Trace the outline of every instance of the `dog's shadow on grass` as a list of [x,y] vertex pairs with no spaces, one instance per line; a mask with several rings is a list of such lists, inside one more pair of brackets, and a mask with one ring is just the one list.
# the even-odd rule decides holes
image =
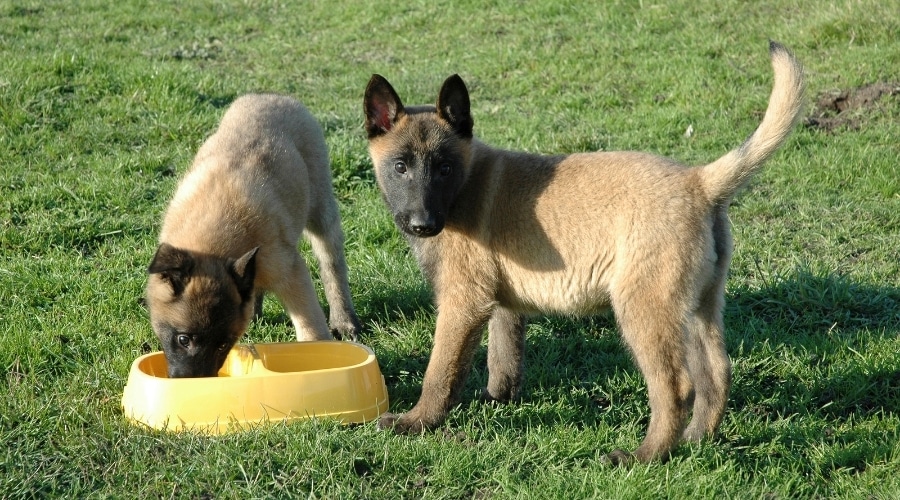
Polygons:
[[[845,425],[900,411],[900,367],[896,362],[895,342],[900,332],[900,289],[889,286],[876,286],[855,281],[843,276],[800,270],[772,281],[758,290],[733,289],[727,299],[725,312],[726,340],[734,365],[734,378],[728,412],[741,412],[754,419],[777,420],[799,416],[813,426],[765,426],[752,433],[739,433],[729,438],[729,444],[738,448],[765,446],[772,442],[793,443],[789,446],[801,449],[820,447],[829,459],[814,461],[818,473],[826,476],[839,469],[862,471],[869,464],[887,459],[893,451],[892,439],[887,434],[883,440],[870,425]],[[835,444],[821,448],[822,441]]]
[[423,314],[434,315],[433,298],[431,289],[422,281],[418,286],[401,289],[375,288],[366,293],[366,300],[357,302],[357,311],[363,323],[375,322],[381,325],[387,325]]
[[[735,381],[731,397],[732,408],[752,408],[758,412],[784,415],[816,413],[827,419],[843,419],[854,415],[864,417],[880,411],[897,412],[900,408],[900,369],[895,362],[883,362],[884,357],[870,351],[880,343],[897,337],[900,326],[900,289],[857,282],[843,276],[818,274],[800,269],[788,277],[780,278],[757,290],[736,290],[728,297],[725,313],[729,350],[735,362]],[[789,371],[779,370],[776,366],[788,359],[798,366]],[[760,354],[741,357],[740,351],[762,350]],[[800,372],[818,374],[822,376],[801,377]]]

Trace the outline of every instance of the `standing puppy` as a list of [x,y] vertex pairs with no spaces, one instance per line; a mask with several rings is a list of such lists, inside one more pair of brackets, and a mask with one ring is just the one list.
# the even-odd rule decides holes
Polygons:
[[294,325],[298,340],[324,340],[333,338],[318,300],[307,266],[297,247],[301,234],[306,234],[319,263],[325,294],[329,304],[331,328],[344,337],[355,339],[361,327],[350,297],[338,206],[333,194],[327,149],[322,130],[312,115],[295,99],[274,95],[247,95],[236,100],[225,114],[217,131],[204,143],[166,211],[156,253],[150,265],[146,296],[152,324],[166,355],[169,377],[215,376],[231,347],[242,337],[254,312],[255,296],[269,290],[281,300]]
[[494,149],[474,139],[468,91],[457,74],[443,83],[435,106],[405,107],[386,79],[374,74],[365,92],[364,105],[370,152],[383,196],[433,288],[438,312],[434,345],[418,403],[405,415],[383,415],[379,424],[401,433],[415,433],[440,425],[459,396],[485,324],[489,325],[487,398],[504,401],[516,398],[522,385],[525,317],[544,312],[577,315],[593,314],[611,306],[624,339],[647,383],[651,416],[646,438],[632,454],[618,450],[607,456],[613,463],[665,459],[682,438],[693,441],[716,432],[724,412],[731,380],[730,362],[724,347],[722,314],[725,278],[733,250],[726,210],[733,195],[784,141],[800,113],[804,85],[800,65],[786,48],[771,42],[770,51],[776,80],[762,124],[742,145],[709,165],[688,168],[666,158],[638,152],[601,152],[549,157]]

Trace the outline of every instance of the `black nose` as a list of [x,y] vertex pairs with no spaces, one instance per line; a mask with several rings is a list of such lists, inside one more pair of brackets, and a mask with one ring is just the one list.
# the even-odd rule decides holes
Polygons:
[[205,362],[202,360],[195,359],[193,360],[184,360],[169,362],[167,359],[167,372],[168,378],[186,378],[213,377],[217,376],[219,367],[213,363]]
[[429,214],[423,214],[425,215],[412,216],[410,218],[405,226],[407,231],[408,232],[418,237],[423,237],[434,236],[442,230],[443,224],[435,215]]
[[409,230],[414,234],[418,236],[428,236],[434,234],[436,228],[432,225],[410,225]]

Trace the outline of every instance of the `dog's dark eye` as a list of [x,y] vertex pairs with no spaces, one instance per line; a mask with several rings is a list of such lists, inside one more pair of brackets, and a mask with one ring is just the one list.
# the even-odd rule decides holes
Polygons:
[[185,348],[189,347],[191,343],[191,337],[185,334],[181,334],[177,336],[177,342],[183,347]]
[[451,166],[448,164],[442,164],[440,167],[440,175],[443,176],[449,176],[452,170]]
[[224,351],[228,349],[229,345],[228,343],[221,343],[217,348],[218,351]]
[[404,162],[399,162],[399,161],[395,163],[394,168],[397,173],[401,174],[405,174],[407,171],[407,167]]

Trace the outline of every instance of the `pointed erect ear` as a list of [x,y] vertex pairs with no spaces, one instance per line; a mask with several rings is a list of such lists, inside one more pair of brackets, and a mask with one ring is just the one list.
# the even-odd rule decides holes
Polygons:
[[255,247],[236,260],[229,261],[229,270],[241,296],[244,301],[249,300],[252,295],[255,276],[255,263],[256,257],[259,247]]
[[459,75],[455,74],[446,79],[441,88],[436,106],[438,115],[452,126],[459,136],[466,138],[471,138],[473,134],[473,121],[470,112],[470,104],[469,95],[465,84]]
[[382,76],[375,74],[371,78],[365,91],[364,102],[364,110],[366,118],[365,128],[370,139],[384,134],[392,129],[395,122],[405,114],[403,106],[399,97],[387,80]]
[[148,274],[159,274],[162,279],[170,284],[174,295],[176,296],[181,294],[193,271],[195,263],[192,255],[188,252],[174,247],[166,243],[161,243],[158,248],[148,268]]

